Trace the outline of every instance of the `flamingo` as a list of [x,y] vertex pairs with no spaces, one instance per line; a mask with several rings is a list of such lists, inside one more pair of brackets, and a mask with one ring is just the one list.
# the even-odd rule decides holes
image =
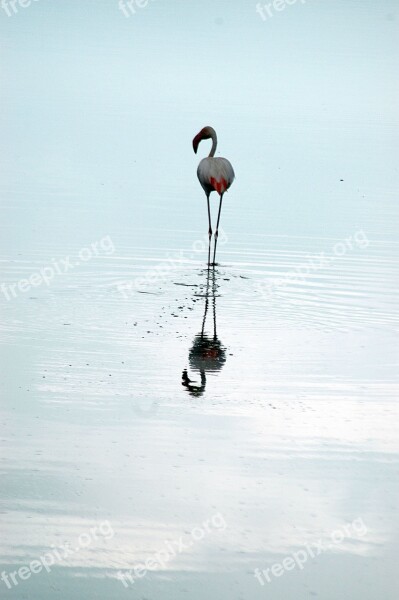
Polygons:
[[214,243],[213,265],[215,265],[216,248],[218,236],[218,228],[220,219],[223,195],[233,182],[235,175],[232,165],[227,159],[219,157],[214,157],[217,145],[217,136],[215,131],[211,126],[206,126],[193,138],[193,148],[195,153],[197,153],[198,146],[201,140],[212,138],[212,146],[208,157],[201,160],[198,166],[197,175],[201,185],[205,192],[207,199],[209,227],[209,239],[208,262],[209,264],[212,232],[209,197],[212,191],[216,191],[220,195],[220,200]]

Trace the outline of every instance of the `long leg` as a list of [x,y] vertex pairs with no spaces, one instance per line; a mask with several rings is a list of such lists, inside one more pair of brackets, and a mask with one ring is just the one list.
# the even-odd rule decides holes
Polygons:
[[208,214],[209,228],[208,232],[209,236],[209,240],[211,239],[212,233],[211,218],[210,209],[209,194],[207,194],[207,200]]
[[222,205],[223,195],[222,193],[220,197],[220,202],[218,214],[216,229],[215,235],[214,246],[214,250],[213,263],[215,264],[216,249],[218,236],[218,229],[220,218]]
[[207,198],[208,215],[209,227],[208,233],[209,235],[208,254],[208,268],[209,270],[210,262],[211,242],[212,234],[211,218],[210,209],[209,194],[208,193]]

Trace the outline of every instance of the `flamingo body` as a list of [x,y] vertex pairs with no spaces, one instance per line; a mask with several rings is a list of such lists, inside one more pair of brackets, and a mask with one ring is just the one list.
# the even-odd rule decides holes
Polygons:
[[200,161],[197,171],[197,175],[201,185],[204,190],[206,195],[209,195],[212,191],[216,191],[220,195],[224,193],[231,185],[235,176],[233,168],[230,162],[224,158],[207,157]]

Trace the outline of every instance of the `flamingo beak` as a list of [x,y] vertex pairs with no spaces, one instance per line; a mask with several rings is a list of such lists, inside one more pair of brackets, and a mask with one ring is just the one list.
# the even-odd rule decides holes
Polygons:
[[198,134],[194,137],[192,144],[193,144],[193,148],[195,155],[197,152],[198,147],[200,140],[201,142],[201,136],[202,135]]

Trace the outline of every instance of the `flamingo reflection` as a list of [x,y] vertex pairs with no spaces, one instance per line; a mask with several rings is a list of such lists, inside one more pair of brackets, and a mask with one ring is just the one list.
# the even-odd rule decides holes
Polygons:
[[[204,394],[206,383],[206,374],[209,372],[217,372],[221,370],[226,360],[226,351],[221,342],[217,337],[216,314],[216,280],[215,269],[212,269],[212,275],[208,267],[205,296],[205,307],[201,330],[195,337],[189,353],[189,364],[190,370],[200,374],[200,383],[190,379],[186,368],[182,374],[182,384],[187,390],[191,396],[198,397]],[[210,296],[212,300],[213,326],[213,335],[205,333],[206,322],[208,313]]]

